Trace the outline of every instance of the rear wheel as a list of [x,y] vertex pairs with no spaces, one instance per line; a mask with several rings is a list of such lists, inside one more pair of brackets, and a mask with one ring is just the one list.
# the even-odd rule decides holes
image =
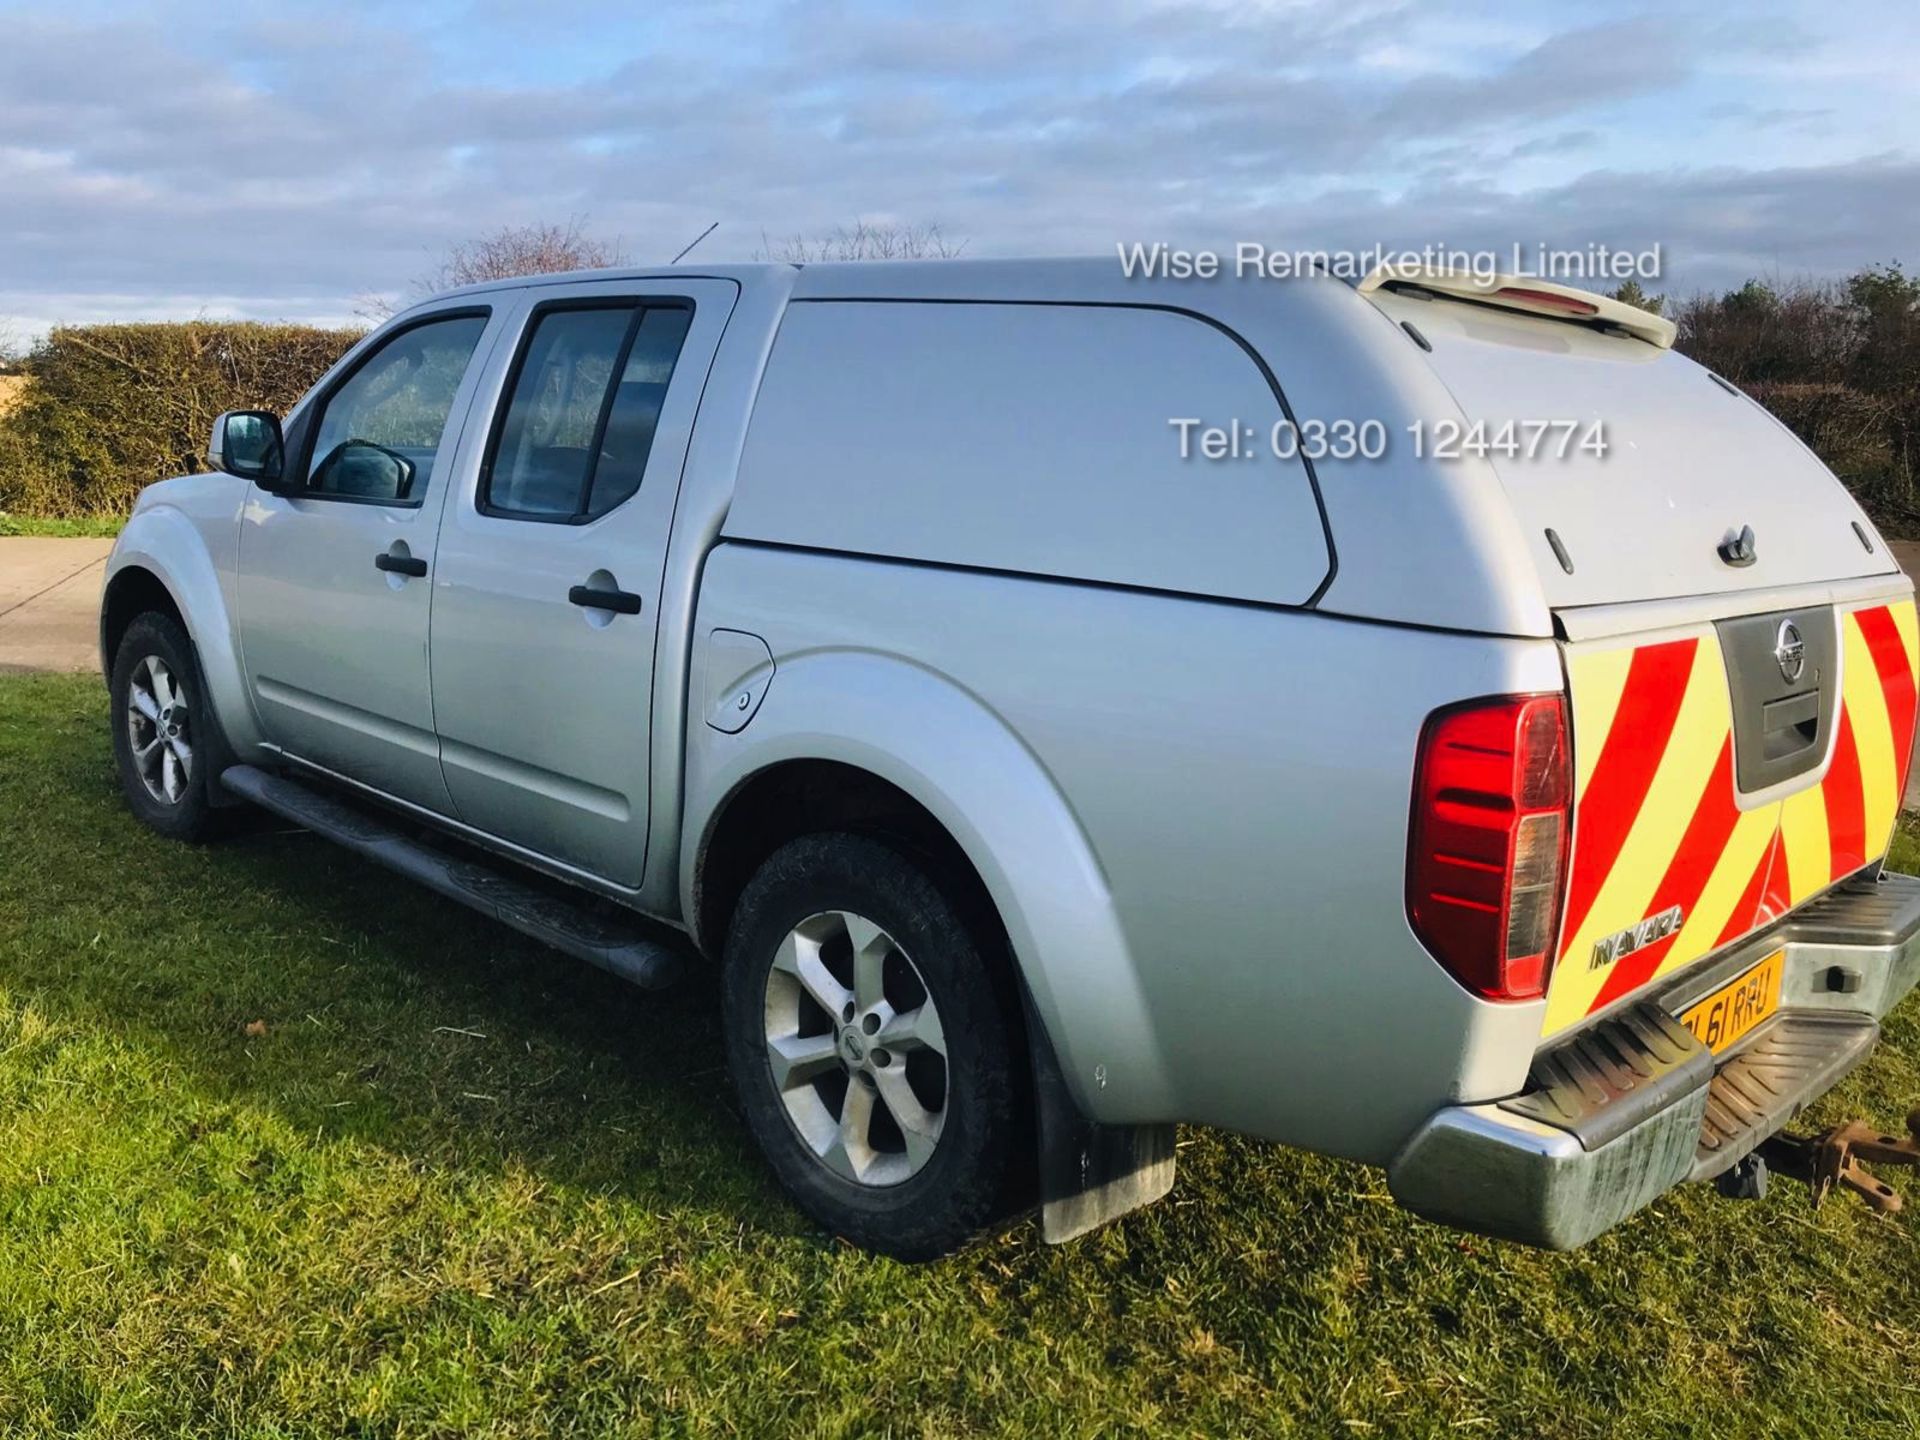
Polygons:
[[793,840],[765,862],[742,894],[729,935],[724,983],[728,1060],[749,1126],[781,1182],[810,1217],[859,1245],[906,1259],[929,1259],[958,1247],[994,1215],[1008,1187],[1020,1073],[1006,986],[953,900],[920,863],[879,840],[852,834],[821,834]]
[[137,617],[126,630],[114,658],[110,686],[111,722],[116,763],[124,795],[136,816],[159,833],[185,841],[206,838],[214,825],[204,772],[208,748],[200,740],[211,731],[194,648],[181,627],[167,615],[150,612]]

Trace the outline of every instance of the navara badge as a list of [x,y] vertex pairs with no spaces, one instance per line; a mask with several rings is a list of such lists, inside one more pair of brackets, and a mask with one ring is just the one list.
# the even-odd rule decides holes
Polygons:
[[1684,915],[1682,907],[1675,905],[1620,931],[1596,941],[1590,959],[1590,970],[1601,969],[1628,955],[1675,934],[1683,923]]

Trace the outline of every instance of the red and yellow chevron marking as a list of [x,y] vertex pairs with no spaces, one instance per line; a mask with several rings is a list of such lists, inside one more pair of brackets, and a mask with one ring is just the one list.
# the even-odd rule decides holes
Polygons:
[[[1550,983],[1544,1033],[1550,1036],[1759,927],[1884,853],[1903,792],[1920,685],[1920,644],[1913,601],[1859,607],[1841,614],[1841,701],[1834,752],[1821,781],[1778,801],[1744,811],[1736,805],[1731,708],[1722,652],[1711,624],[1676,638],[1630,647],[1566,647],[1575,761],[1575,828],[1558,960]],[[1596,970],[1588,963],[1598,941],[1676,906],[1684,913],[1677,932]]]

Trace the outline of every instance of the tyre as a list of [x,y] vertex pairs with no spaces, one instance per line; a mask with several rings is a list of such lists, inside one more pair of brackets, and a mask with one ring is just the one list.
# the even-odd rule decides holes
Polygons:
[[723,1001],[728,1063],[748,1125],[781,1183],[810,1218],[859,1246],[909,1260],[931,1259],[957,1248],[997,1213],[1015,1171],[1018,1100],[1027,1086],[1007,971],[963,920],[963,909],[920,862],[876,838],[838,833],[803,836],[778,849],[751,878],[735,910],[726,946]]
[[179,624],[166,615],[150,612],[137,617],[127,629],[114,656],[110,685],[111,722],[115,759],[123,792],[133,813],[149,827],[171,838],[196,841],[211,835],[216,817],[209,804],[205,771],[213,746],[201,742],[214,733],[194,648]]

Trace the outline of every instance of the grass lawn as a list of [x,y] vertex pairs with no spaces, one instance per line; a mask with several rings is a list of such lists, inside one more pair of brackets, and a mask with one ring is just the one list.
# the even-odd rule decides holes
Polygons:
[[105,538],[117,537],[126,524],[126,517],[59,519],[16,515],[0,512],[0,537]]
[[[1449,1233],[1396,1211],[1379,1173],[1205,1132],[1182,1131],[1181,1179],[1170,1201],[1064,1248],[1045,1248],[1025,1221],[942,1263],[910,1268],[832,1244],[789,1210],[751,1152],[726,1090],[710,979],[645,997],[308,837],[264,825],[209,849],[171,845],[133,823],[113,786],[100,683],[91,677],[0,678],[0,1434],[411,1435],[1033,1433],[1911,1436],[1920,1430],[1920,1210],[1888,1221],[1840,1198],[1816,1211],[1784,1181],[1761,1205],[1680,1192],[1577,1255],[1553,1256]],[[1920,1094],[1920,1000],[1893,1016],[1881,1051],[1815,1118],[1896,1121]]]

